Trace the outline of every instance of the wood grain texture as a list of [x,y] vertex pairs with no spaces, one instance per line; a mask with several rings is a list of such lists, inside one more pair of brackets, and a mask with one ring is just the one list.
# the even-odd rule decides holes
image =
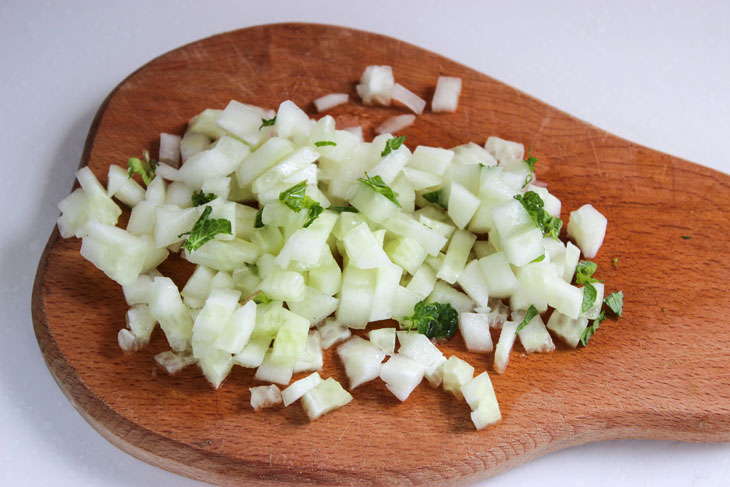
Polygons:
[[[475,364],[476,372],[489,371],[502,409],[503,422],[475,433],[466,404],[424,383],[402,404],[376,380],[355,390],[353,403],[310,424],[299,405],[255,414],[250,408],[248,387],[255,384],[252,371],[237,366],[219,391],[213,391],[194,366],[173,377],[158,373],[152,356],[167,347],[159,329],[146,349],[130,356],[120,353],[115,335],[124,324],[126,305],[120,288],[79,255],[80,241],[52,234],[38,268],[31,311],[39,345],[54,379],[77,409],[103,436],[123,450],[147,462],[196,479],[227,485],[459,485],[489,477],[545,453],[591,441],[621,438],[646,438],[694,441],[730,441],[730,339],[727,316],[730,300],[721,263],[728,249],[730,176],[619,139],[480,73],[423,49],[383,36],[337,27],[301,24],[277,24],[231,32],[190,44],[153,60],[121,83],[100,107],[89,134],[82,159],[104,183],[109,164],[125,165],[127,158],[145,148],[156,154],[159,132],[183,133],[187,120],[206,107],[222,108],[231,99],[274,108],[289,98],[313,114],[312,99],[330,92],[350,92],[351,103],[331,109],[340,126],[363,125],[367,137],[384,118],[405,112],[397,107],[362,107],[353,87],[367,64],[392,64],[397,81],[429,101],[438,75],[460,76],[464,81],[459,110],[453,114],[425,113],[403,132],[410,147],[422,144],[448,147],[471,141],[482,143],[490,134],[524,142],[540,160],[536,173],[563,202],[563,217],[588,201],[609,219],[608,235],[596,261],[608,292],[622,288],[626,297],[623,320],[605,322],[588,347],[573,351],[559,345],[555,353],[525,355],[517,344],[505,375],[494,374],[491,355],[468,354],[458,335],[442,348]],[[160,268],[182,286],[192,267],[172,258]],[[326,353],[324,374],[347,384],[342,368],[331,350]],[[610,264],[618,256],[618,269]]]

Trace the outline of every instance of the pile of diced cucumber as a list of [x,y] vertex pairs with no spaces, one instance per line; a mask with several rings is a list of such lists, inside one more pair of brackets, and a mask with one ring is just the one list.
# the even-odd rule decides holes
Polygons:
[[[196,363],[216,389],[236,365],[256,369],[256,379],[267,384],[251,388],[251,403],[255,410],[282,403],[286,406],[300,399],[311,420],[348,403],[353,397],[333,378],[322,378],[323,350],[336,345],[352,389],[378,378],[403,402],[424,379],[467,401],[478,430],[502,418],[488,373],[474,375],[474,367],[457,356],[445,357],[436,344],[451,335],[425,335],[416,312],[444,311],[441,316],[458,316],[458,328],[468,351],[493,355],[495,371],[504,373],[516,337],[528,353],[553,351],[552,335],[575,347],[599,315],[604,298],[604,285],[591,279],[590,303],[583,287],[572,284],[581,253],[591,259],[602,245],[607,219],[589,204],[572,212],[566,229],[577,245],[559,240],[561,201],[535,180],[534,162],[521,144],[490,136],[484,146],[470,142],[450,149],[426,146],[408,147],[403,138],[384,133],[365,143],[359,130],[338,129],[329,114],[315,121],[291,101],[283,101],[276,112],[233,101],[223,110],[207,109],[192,119],[183,137],[162,134],[159,160],[131,158],[127,168],[111,165],[105,188],[87,166],[76,173],[80,187],[59,203],[58,227],[62,236],[82,238],[81,254],[122,287],[129,309],[117,339],[123,351],[132,352],[146,345],[158,323],[171,348],[155,358],[171,374]],[[196,267],[182,289],[156,269],[174,251]],[[126,229],[115,226],[122,211],[117,201],[131,209]],[[356,333],[381,320],[395,320],[399,324]],[[490,332],[500,333],[495,349]],[[540,316],[553,309],[547,324]]]

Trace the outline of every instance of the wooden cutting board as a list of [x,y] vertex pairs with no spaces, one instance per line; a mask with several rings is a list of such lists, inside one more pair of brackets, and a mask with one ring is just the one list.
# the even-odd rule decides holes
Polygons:
[[[352,101],[331,110],[341,127],[361,124],[368,139],[379,122],[405,109],[361,106],[353,87],[367,64],[390,64],[398,82],[429,101],[439,74],[463,78],[459,109],[453,114],[424,113],[404,133],[411,148],[419,144],[449,147],[494,135],[525,143],[539,159],[537,174],[563,202],[563,219],[585,202],[593,204],[609,219],[608,234],[596,261],[608,292],[622,289],[625,295],[624,319],[605,322],[586,348],[572,350],[560,345],[554,353],[525,355],[517,344],[505,375],[494,374],[491,355],[468,354],[459,335],[442,347],[447,355],[456,354],[491,374],[504,420],[477,433],[470,422],[468,405],[424,383],[402,404],[376,380],[360,387],[349,405],[310,424],[299,405],[257,413],[250,409],[248,387],[256,384],[251,370],[236,367],[219,391],[213,391],[194,366],[173,377],[157,371],[152,355],[168,348],[159,329],[146,349],[130,356],[121,353],[115,335],[124,325],[125,304],[120,287],[80,257],[78,239],[63,240],[53,231],[38,268],[31,306],[36,336],[50,371],[80,414],[110,442],[145,462],[200,480],[227,485],[460,485],[486,478],[551,451],[592,441],[622,438],[643,438],[700,441],[730,441],[730,338],[727,314],[730,308],[727,278],[721,270],[729,248],[730,176],[620,139],[449,59],[392,38],[345,28],[303,24],[277,24],[230,32],[190,44],[153,60],[123,81],[102,104],[90,129],[82,159],[105,184],[109,164],[126,165],[127,158],[146,149],[156,155],[160,131],[182,134],[188,120],[206,107],[222,108],[232,99],[273,108],[289,98],[314,115],[312,100],[330,92],[349,92]],[[173,258],[160,267],[182,287],[192,268]],[[326,353],[324,374],[347,384],[343,369],[331,349]]]

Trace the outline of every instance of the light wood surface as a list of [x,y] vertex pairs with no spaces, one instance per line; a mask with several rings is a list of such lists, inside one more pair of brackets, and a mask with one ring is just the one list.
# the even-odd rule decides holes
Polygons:
[[[556,353],[525,355],[517,344],[505,375],[494,374],[492,356],[467,353],[458,334],[442,348],[447,355],[455,353],[491,375],[503,415],[503,422],[476,433],[466,404],[424,383],[402,404],[377,380],[357,388],[351,404],[310,424],[299,405],[257,413],[250,409],[248,387],[256,385],[252,370],[236,367],[219,391],[213,391],[194,366],[173,377],[157,371],[152,355],[168,348],[159,329],[147,349],[124,356],[115,341],[127,308],[120,287],[79,256],[80,241],[52,234],[38,268],[31,309],[38,343],[54,379],[82,416],[115,446],[147,462],[203,481],[227,485],[460,485],[486,478],[548,452],[592,441],[621,438],[646,438],[697,441],[730,441],[730,338],[727,315],[730,299],[722,266],[729,244],[730,177],[612,136],[478,72],[430,52],[387,37],[339,27],[298,24],[277,24],[235,31],[190,44],[151,61],[120,84],[103,103],[91,127],[82,159],[104,183],[109,164],[125,165],[128,156],[157,151],[159,132],[183,133],[187,120],[206,107],[222,108],[231,99],[274,108],[289,98],[314,115],[312,100],[330,92],[350,92],[351,103],[331,109],[340,126],[362,125],[367,138],[384,118],[406,112],[396,107],[362,107],[353,88],[367,64],[392,64],[397,81],[429,101],[438,75],[460,76],[464,83],[458,111],[452,114],[423,113],[404,133],[409,148],[421,144],[448,147],[494,135],[524,142],[540,160],[536,173],[563,202],[563,218],[586,202],[595,205],[609,220],[608,234],[596,261],[608,292],[620,289],[625,293],[624,319],[605,322],[586,348],[571,350],[559,344]],[[159,269],[182,286],[192,268],[174,257]],[[324,374],[347,384],[344,372],[332,349],[326,353]]]

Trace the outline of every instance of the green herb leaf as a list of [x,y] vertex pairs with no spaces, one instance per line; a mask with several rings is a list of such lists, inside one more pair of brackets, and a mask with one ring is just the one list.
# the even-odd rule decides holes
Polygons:
[[254,228],[260,228],[264,227],[264,224],[262,220],[263,207],[262,207],[257,211],[256,215]]
[[397,199],[398,193],[394,192],[383,180],[379,174],[371,178],[365,172],[365,178],[359,178],[358,181],[370,187],[377,192],[383,195],[400,208],[403,208]]
[[337,213],[347,212],[358,213],[359,211],[358,209],[352,206],[331,206],[326,209],[333,211]]
[[337,144],[333,141],[318,141],[314,142],[315,147],[332,146],[336,146]]
[[542,262],[545,258],[545,254],[542,254],[542,255],[532,260],[531,263]]
[[190,235],[181,247],[189,251],[193,251],[199,249],[203,245],[214,238],[218,234],[232,234],[231,229],[231,222],[226,219],[210,219],[209,216],[212,210],[211,206],[206,206],[202,214],[193,227],[190,232],[186,232],[179,235],[179,237],[186,235]]
[[143,158],[141,159],[133,157],[130,157],[128,161],[128,177],[132,177],[135,173],[140,174],[145,185],[149,185],[155,176],[156,169],[159,163],[156,161],[150,159],[148,151],[143,150]]
[[525,178],[524,182],[521,188],[524,188],[534,180],[534,175],[533,173],[529,173]]
[[530,305],[526,312],[524,319],[522,321],[518,326],[514,332],[517,333],[530,323],[539,313],[534,305]]
[[604,311],[601,311],[598,317],[593,320],[592,324],[586,327],[581,334],[580,339],[581,344],[585,347],[593,334],[596,332],[602,322],[606,319]]
[[305,207],[306,191],[306,182],[301,182],[280,193],[279,200],[295,212],[299,212]]
[[384,150],[381,153],[381,158],[389,154],[393,151],[398,149],[404,142],[406,138],[405,136],[395,137],[390,139],[386,142]]
[[564,221],[559,218],[551,216],[544,208],[544,203],[540,196],[535,192],[531,191],[527,191],[524,195],[516,195],[513,197],[520,202],[528,213],[533,221],[542,232],[544,236],[548,236],[557,240]]
[[597,290],[590,282],[586,282],[584,287],[583,298],[581,309],[581,313],[585,313],[590,310],[593,306],[596,300],[597,296]]
[[684,235],[682,236],[681,237],[681,238],[687,240],[692,239],[692,236]]
[[604,303],[619,317],[622,317],[623,303],[623,291],[618,291],[611,294],[604,299]]
[[271,302],[272,301],[263,291],[259,291],[254,295],[253,300],[257,305],[260,304],[267,304]]
[[529,166],[530,171],[534,173],[536,162],[537,164],[538,160],[536,157],[531,157],[530,154],[531,148],[528,148],[527,154],[527,158],[523,161]]
[[302,227],[306,228],[312,224],[324,210],[324,208],[317,202],[313,202],[315,203],[308,207],[308,218]]
[[193,193],[191,198],[192,200],[193,206],[199,206],[205,204],[214,200],[217,196],[213,193],[205,193],[201,190]]
[[448,209],[448,201],[445,196],[443,189],[440,189],[435,191],[428,193],[423,194],[423,196],[428,202],[436,204],[444,209]]
[[415,306],[413,315],[403,319],[410,322],[409,330],[415,328],[420,333],[425,335],[429,338],[449,338],[453,336],[458,326],[458,312],[449,304],[435,303],[425,304],[425,301],[420,301]]
[[618,257],[614,257],[612,260],[612,263],[615,269],[618,269],[619,258]]
[[276,120],[276,116],[275,116],[271,119],[266,119],[262,118],[262,123],[259,128],[259,130],[262,128],[275,125]]
[[315,200],[306,195],[306,190],[307,186],[306,182],[301,182],[279,194],[279,200],[292,210],[297,213],[304,209],[308,209],[308,218],[304,225],[306,229],[325,209]]
[[575,280],[577,284],[582,285],[590,283],[600,282],[598,280],[592,277],[592,276],[596,271],[598,267],[596,263],[589,261],[580,261],[576,266],[575,273],[576,275]]

